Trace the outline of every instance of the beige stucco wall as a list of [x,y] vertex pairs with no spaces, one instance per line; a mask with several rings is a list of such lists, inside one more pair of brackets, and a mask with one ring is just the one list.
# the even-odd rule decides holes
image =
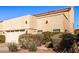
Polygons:
[[3,34],[2,27],[3,29],[2,21],[0,24],[0,35],[4,35]]
[[[59,14],[51,15],[41,18],[37,19],[37,24],[38,22],[37,27],[38,30],[49,31],[53,32],[53,29],[60,29],[62,33],[64,31],[63,22],[63,20],[65,20],[63,15],[62,14],[62,13]],[[45,20],[48,20],[48,24],[44,23],[47,21]]]
[[73,6],[69,12],[69,15],[70,25],[69,26],[71,27],[69,28],[71,33],[74,33],[74,11]]
[[[69,30],[69,12],[64,12],[63,14],[65,14],[63,15],[64,16],[63,24],[64,26],[63,27],[64,27],[64,30],[67,30],[67,32],[70,32],[70,30]],[[65,16],[64,15],[65,15]]]
[[3,27],[2,22],[0,24],[0,31],[1,31]]
[[70,33],[74,33],[74,9],[72,7],[71,10],[67,12],[64,12],[64,13],[68,19],[67,20],[64,16],[65,19],[64,22],[64,26]]
[[35,34],[37,33],[37,18],[35,16],[31,16],[29,22],[31,23],[29,24],[30,28],[28,29],[28,33]]
[[[30,24],[29,26],[30,22],[30,19],[29,21],[30,17],[31,16],[24,16],[20,17],[12,19],[7,20],[2,23],[3,27],[3,30],[7,30],[20,29],[24,29],[27,28],[25,29],[29,28]],[[25,22],[26,20],[28,23],[27,25]]]

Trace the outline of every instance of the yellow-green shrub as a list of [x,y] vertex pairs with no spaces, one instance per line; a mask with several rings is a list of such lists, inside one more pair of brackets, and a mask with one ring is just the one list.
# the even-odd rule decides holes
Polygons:
[[8,43],[8,47],[10,52],[17,52],[18,51],[18,47],[16,43]]
[[4,35],[0,35],[0,43],[4,43],[5,41],[5,36]]

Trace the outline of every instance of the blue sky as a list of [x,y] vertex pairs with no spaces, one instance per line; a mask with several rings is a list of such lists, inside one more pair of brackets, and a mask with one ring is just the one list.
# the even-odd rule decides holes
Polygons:
[[[32,15],[46,12],[50,11],[64,8],[68,8],[68,6],[0,6],[0,21],[1,21],[13,18],[25,15]],[[74,21],[75,21],[74,24],[74,28],[77,28],[77,25],[79,25],[79,6],[74,6],[74,18],[75,16]],[[78,26],[78,28],[79,28],[79,27]]]

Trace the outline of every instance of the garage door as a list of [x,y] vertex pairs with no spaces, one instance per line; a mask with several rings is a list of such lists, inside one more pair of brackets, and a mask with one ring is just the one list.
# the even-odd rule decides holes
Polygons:
[[6,41],[7,42],[14,42],[18,43],[19,34],[20,35],[24,33],[25,32],[7,32],[5,33]]

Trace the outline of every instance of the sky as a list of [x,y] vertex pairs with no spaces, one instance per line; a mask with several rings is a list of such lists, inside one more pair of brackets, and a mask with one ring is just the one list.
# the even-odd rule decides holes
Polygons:
[[[57,10],[70,7],[71,6],[0,6],[0,21],[8,20],[9,19],[18,17],[26,15],[33,15],[42,13],[50,11]],[[73,7],[74,9],[74,19],[75,23],[74,21],[74,26],[75,30],[77,28],[79,28],[78,24],[79,26],[79,6],[75,6]]]

